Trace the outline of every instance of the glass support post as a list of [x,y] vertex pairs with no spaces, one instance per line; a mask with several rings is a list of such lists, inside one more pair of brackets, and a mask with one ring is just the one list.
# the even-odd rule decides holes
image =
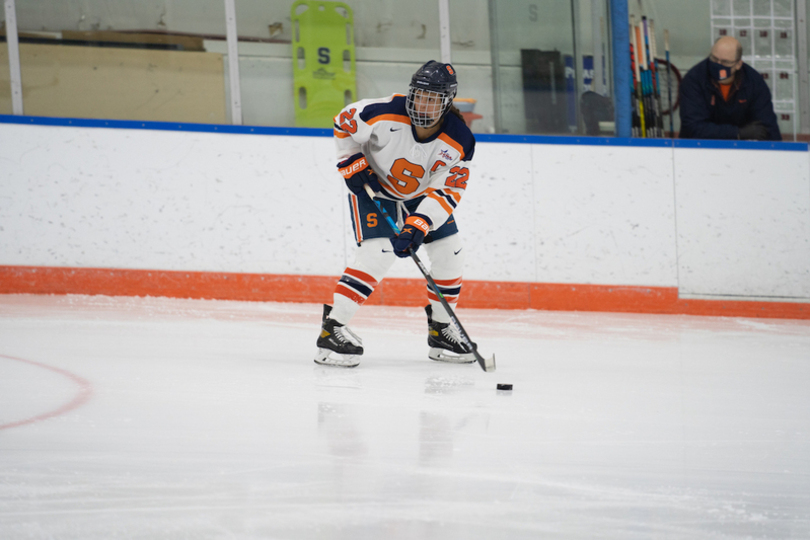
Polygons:
[[798,41],[798,75],[799,97],[799,112],[800,120],[799,133],[806,135],[810,133],[810,81],[808,61],[808,46],[807,33],[808,29],[807,18],[807,0],[796,0],[796,29]]
[[604,61],[605,61],[604,30],[605,17],[604,2],[596,1],[591,2],[591,15],[592,37],[594,53],[593,68],[594,66],[593,81],[593,90],[597,93],[603,96],[608,95],[608,90],[605,83],[606,77]]
[[228,54],[228,62],[229,70],[231,121],[233,125],[243,125],[242,117],[241,96],[239,66],[238,39],[236,24],[235,0],[224,0],[226,20],[226,34]]
[[451,63],[451,42],[450,27],[449,4],[449,0],[438,0],[440,31],[440,43],[441,63]]
[[616,136],[629,138],[632,134],[630,93],[632,86],[630,78],[631,69],[630,60],[628,0],[610,0],[610,15],[612,54],[613,89],[616,129]]
[[580,53],[583,49],[580,42],[580,31],[579,0],[571,0],[572,32],[572,39],[575,87],[574,94],[574,101],[576,125],[576,134],[580,133],[581,120],[580,115],[580,102],[579,97],[583,92],[583,60],[580,56]]
[[502,95],[502,82],[500,72],[500,46],[498,25],[496,0],[488,0],[489,13],[490,33],[490,47],[492,71],[493,97],[493,126],[496,133],[501,133],[502,129],[501,110],[500,100]]
[[10,86],[13,114],[19,116],[23,115],[23,103],[21,79],[18,32],[17,28],[15,0],[5,0],[4,4],[5,10],[6,34],[9,62]]

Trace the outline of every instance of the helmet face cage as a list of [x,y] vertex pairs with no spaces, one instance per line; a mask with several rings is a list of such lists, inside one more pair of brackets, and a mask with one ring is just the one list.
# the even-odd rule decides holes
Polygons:
[[406,101],[406,106],[408,114],[414,126],[426,128],[435,125],[449,109],[452,103],[453,95],[443,92],[438,92],[410,86]]
[[450,108],[457,89],[456,72],[450,64],[445,64],[431,60],[419,68],[412,78],[406,102],[406,110],[414,126],[426,128],[438,123]]

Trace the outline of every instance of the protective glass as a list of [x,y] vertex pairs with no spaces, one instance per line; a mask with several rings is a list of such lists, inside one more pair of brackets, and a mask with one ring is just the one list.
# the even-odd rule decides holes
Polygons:
[[441,118],[444,112],[449,108],[453,97],[445,93],[410,87],[406,102],[407,111],[413,125],[420,127],[429,127],[435,125]]

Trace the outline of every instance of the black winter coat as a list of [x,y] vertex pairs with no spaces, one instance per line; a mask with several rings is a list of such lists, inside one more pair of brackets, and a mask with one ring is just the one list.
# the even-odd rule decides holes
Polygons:
[[707,59],[690,69],[680,84],[680,115],[681,121],[680,138],[703,139],[739,139],[739,128],[757,120],[763,123],[768,130],[768,140],[782,140],[775,113],[769,88],[760,74],[745,63],[735,77],[729,97],[729,101],[725,101],[720,90],[710,76]]

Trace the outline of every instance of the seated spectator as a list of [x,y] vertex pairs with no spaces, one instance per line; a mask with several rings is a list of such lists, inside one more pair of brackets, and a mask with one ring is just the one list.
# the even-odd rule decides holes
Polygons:
[[709,57],[689,70],[680,85],[680,138],[707,139],[782,140],[774,110],[770,91],[762,76],[754,69],[742,61],[742,46],[737,39],[727,36],[718,39],[713,46]]

